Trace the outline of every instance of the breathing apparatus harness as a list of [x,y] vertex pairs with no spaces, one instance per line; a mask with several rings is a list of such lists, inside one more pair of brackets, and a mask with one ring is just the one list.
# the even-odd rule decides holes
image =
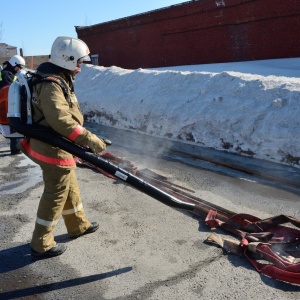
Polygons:
[[[21,72],[18,75],[18,80],[12,83],[9,89],[8,99],[9,103],[8,106],[8,111],[7,118],[14,117],[20,118],[20,119],[23,124],[33,124],[32,113],[32,101],[34,100],[33,91],[33,86],[40,83],[45,82],[52,82],[57,84],[61,87],[65,97],[68,100],[70,97],[69,93],[69,89],[67,85],[61,77],[52,75],[50,76],[43,76],[39,74],[33,72],[27,71],[25,74]],[[34,123],[39,123],[42,119],[39,120]]]

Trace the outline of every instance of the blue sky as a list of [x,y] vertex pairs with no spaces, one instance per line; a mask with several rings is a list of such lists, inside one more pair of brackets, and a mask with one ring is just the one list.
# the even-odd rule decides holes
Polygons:
[[49,55],[52,44],[56,37],[63,35],[77,37],[75,26],[85,26],[92,25],[125,17],[185,2],[187,1],[163,0],[92,0],[88,1],[68,0],[53,0],[49,1],[33,0],[26,1],[22,0],[17,0],[13,1],[1,1],[0,30],[0,42],[15,46],[19,49],[22,48],[24,56],[39,55]]

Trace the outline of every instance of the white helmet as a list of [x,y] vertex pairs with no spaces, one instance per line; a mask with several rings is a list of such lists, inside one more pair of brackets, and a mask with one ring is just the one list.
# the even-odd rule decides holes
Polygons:
[[9,63],[12,67],[19,66],[17,67],[21,68],[25,67],[25,63],[26,65],[24,58],[19,55],[15,55],[10,58]]
[[51,63],[66,69],[73,71],[75,70],[79,61],[81,62],[86,61],[90,61],[89,53],[90,53],[88,46],[81,40],[70,37],[61,36],[57,37],[52,46],[50,59]]

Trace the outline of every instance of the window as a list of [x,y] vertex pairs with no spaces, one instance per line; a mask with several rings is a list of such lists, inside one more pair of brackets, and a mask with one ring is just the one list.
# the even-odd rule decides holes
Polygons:
[[99,66],[99,55],[97,54],[93,54],[95,55],[91,55],[92,64],[98,66]]

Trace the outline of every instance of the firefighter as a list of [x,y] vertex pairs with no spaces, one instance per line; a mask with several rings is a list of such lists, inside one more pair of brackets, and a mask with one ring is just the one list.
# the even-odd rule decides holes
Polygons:
[[[60,255],[66,250],[66,243],[55,243],[53,232],[59,219],[62,215],[68,234],[72,238],[95,232],[99,227],[98,222],[91,222],[86,218],[75,173],[76,159],[68,152],[30,137],[22,142],[21,149],[24,153],[41,167],[43,176],[44,190],[39,203],[34,231],[30,244],[32,257],[45,258]],[[43,63],[36,70],[39,75],[56,79],[60,84],[53,82],[42,82],[34,85],[32,105],[33,115],[33,122],[51,128],[59,134],[80,145],[89,147],[93,153],[98,153],[106,149],[104,141],[83,127],[83,117],[74,90],[73,82],[84,61],[90,61],[89,54],[89,49],[83,41],[70,37],[60,36],[54,41],[51,51],[51,61]]]
[[[13,82],[17,80],[17,79],[16,75],[18,71],[24,67],[25,67],[25,62],[24,58],[18,55],[14,55],[7,61],[3,63],[4,67],[1,71],[0,74],[0,88],[1,90],[4,86],[9,85]],[[15,155],[20,153],[20,144],[23,138],[9,137],[10,141],[10,149],[11,155]],[[10,125],[6,125],[4,126],[8,126]]]

